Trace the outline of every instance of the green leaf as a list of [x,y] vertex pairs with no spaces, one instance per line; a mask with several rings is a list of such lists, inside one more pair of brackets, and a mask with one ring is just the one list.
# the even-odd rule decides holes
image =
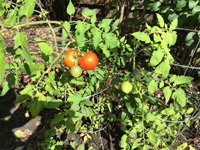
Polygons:
[[72,119],[71,118],[67,118],[66,122],[65,120],[67,126],[67,130],[70,130],[73,134],[75,131],[75,126]]
[[53,100],[47,103],[47,107],[46,105],[45,108],[56,108],[60,106],[61,104],[62,106],[63,101],[60,99],[55,99],[57,100]]
[[164,19],[163,18],[160,14],[156,14],[158,21],[158,23],[162,29],[164,26]]
[[102,41],[101,37],[101,33],[97,28],[93,28],[92,27],[91,32],[93,36],[92,38],[94,47],[97,48],[100,42]]
[[3,82],[4,78],[4,72],[5,58],[4,54],[5,52],[4,53],[5,43],[1,35],[0,37],[0,65],[1,63],[0,68],[0,84]]
[[85,150],[85,144],[83,143],[76,149],[79,150]]
[[118,44],[118,40],[116,36],[116,34],[112,33],[107,33],[105,36],[105,38],[106,46],[111,49],[113,49],[117,48]]
[[185,84],[190,84],[191,82],[194,78],[193,78],[189,76],[185,76],[181,75],[183,76],[174,76],[170,78],[170,82],[174,82],[176,85]]
[[197,6],[198,2],[198,0],[189,0],[189,8],[192,9],[196,6]]
[[35,39],[39,45],[39,46],[41,50],[44,54],[49,55],[53,52],[53,49],[52,44],[48,44],[46,41],[39,38],[35,38]]
[[153,79],[149,82],[148,87],[148,92],[149,94],[153,94],[156,90],[158,86],[158,83]]
[[184,143],[179,146],[178,146],[177,150],[185,150],[186,149],[188,145],[186,141],[185,143]]
[[121,137],[121,148],[124,150],[129,150],[130,148],[129,143],[128,145],[128,141],[129,137],[125,134]]
[[167,104],[170,98],[172,93],[172,89],[168,86],[166,87],[164,87],[163,90],[164,95],[165,99],[165,104]]
[[147,123],[149,123],[150,121],[154,121],[158,118],[155,116],[151,113],[147,113],[146,118]]
[[99,27],[104,29],[105,33],[107,33],[110,29],[110,25],[112,21],[112,19],[103,19],[98,25]]
[[60,122],[63,120],[65,115],[63,114],[65,113],[60,113],[62,114],[57,114],[55,115],[53,120],[52,120],[50,124],[51,126]]
[[142,138],[136,138],[133,143],[131,149],[132,150],[133,150],[138,147],[142,145],[142,141],[141,143]]
[[162,75],[163,78],[167,78],[169,74],[170,68],[169,60],[167,58],[166,60],[157,66],[155,70],[155,73],[159,74],[163,74]]
[[189,114],[193,112],[194,110],[194,108],[190,107],[192,108],[187,109],[187,114]]
[[109,58],[111,54],[110,53],[110,52],[105,44],[101,43],[99,45],[100,48],[103,52],[107,59],[108,58]]
[[67,101],[75,103],[79,103],[81,101],[85,99],[85,98],[78,96],[69,96],[67,100]]
[[24,64],[20,64],[20,66],[19,66],[21,70],[25,73],[29,75],[33,75],[38,73],[39,71],[43,71],[45,68],[44,64],[40,63],[39,64],[35,63],[32,63],[31,65],[27,63],[22,63]]
[[24,10],[24,14],[28,17],[29,17],[33,14],[35,6],[36,0],[27,0],[25,1]]
[[15,105],[16,103],[20,103],[26,100],[31,98],[31,96],[27,94],[22,94],[24,95],[19,95],[15,101],[14,100]]
[[24,133],[20,130],[16,130],[18,131],[14,131],[16,132],[14,133],[17,138],[23,138]]
[[150,5],[152,9],[153,12],[154,10],[154,12],[159,10],[161,5],[160,1],[156,2],[155,2]]
[[192,15],[194,15],[200,12],[200,6],[195,6],[192,11]]
[[20,44],[23,50],[22,53],[22,55],[26,60],[30,65],[32,61],[31,55],[30,55],[27,43],[27,38],[26,40],[27,37],[25,32],[21,32],[19,33],[20,39]]
[[3,0],[0,0],[0,18],[4,13]]
[[130,34],[132,35],[139,40],[145,42],[146,43],[150,43],[151,41],[149,35],[145,34],[147,33],[141,32],[137,32]]
[[75,8],[71,0],[70,0],[68,5],[67,8],[67,12],[70,16],[71,15],[75,13]]
[[9,25],[10,23],[11,27],[12,25],[13,27],[16,22],[17,8],[13,9],[11,9],[9,14],[8,14],[7,18],[4,22],[5,25]]
[[149,139],[148,140],[151,144],[156,145],[157,145],[158,141],[158,139],[156,135],[152,129],[148,131],[150,132],[147,133],[147,135]]
[[153,51],[152,57],[151,57],[149,65],[151,66],[155,66],[159,64],[163,58],[164,54],[161,49],[156,50],[158,51]]
[[63,25],[66,29],[65,31],[64,27],[63,29],[62,27],[62,36],[64,41],[68,36],[68,34],[66,31],[67,29],[68,30],[68,32],[69,32],[71,28],[71,26],[69,22],[68,21],[64,21]]
[[178,24],[178,19],[177,18],[175,19],[171,22],[169,29],[170,27],[170,31],[171,30],[177,29],[176,28]]
[[175,115],[176,113],[174,109],[172,108],[165,108],[165,109],[161,111],[161,114],[169,116],[170,115]]
[[178,0],[176,4],[175,10],[179,11],[183,10],[181,9],[186,6],[187,2],[186,0]]
[[37,99],[33,100],[29,103],[27,107],[28,107],[33,117],[35,117],[39,114],[42,109],[43,107],[44,109],[43,101],[41,101]]
[[181,107],[185,107],[186,105],[186,99],[187,101],[185,92],[182,88],[178,88],[178,90],[177,88],[173,94],[172,93],[172,97]]

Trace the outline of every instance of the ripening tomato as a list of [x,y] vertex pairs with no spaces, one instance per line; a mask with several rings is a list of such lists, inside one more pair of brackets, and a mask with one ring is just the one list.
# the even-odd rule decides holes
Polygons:
[[82,74],[82,70],[80,66],[76,66],[76,65],[70,68],[70,74],[74,77],[78,77]]
[[123,81],[125,82],[122,82],[121,86],[121,90],[125,93],[127,94],[131,92],[133,88],[132,84],[128,81]]
[[92,70],[97,66],[98,62],[98,58],[96,54],[92,52],[86,52],[84,56],[82,57],[80,57],[79,62],[79,66],[80,64],[81,68],[88,70]]
[[70,68],[76,64],[78,64],[78,58],[74,57],[75,54],[78,54],[78,51],[71,49],[72,50],[68,50],[65,54],[66,56],[64,60],[65,65]]

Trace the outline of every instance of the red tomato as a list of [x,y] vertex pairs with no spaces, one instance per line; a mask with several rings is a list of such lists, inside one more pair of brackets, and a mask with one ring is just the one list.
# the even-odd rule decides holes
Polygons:
[[92,52],[86,52],[84,56],[82,57],[80,57],[79,61],[79,65],[84,69],[88,70],[92,70],[97,66],[98,62],[98,58],[96,54]]
[[70,68],[76,64],[78,64],[78,58],[74,58],[74,55],[79,53],[78,52],[78,51],[71,49],[72,50],[68,50],[65,54],[66,56],[64,60],[65,65]]

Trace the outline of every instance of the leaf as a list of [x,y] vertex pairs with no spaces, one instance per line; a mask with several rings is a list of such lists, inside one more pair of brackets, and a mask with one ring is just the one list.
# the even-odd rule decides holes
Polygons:
[[27,44],[26,33],[24,32],[20,32],[20,36],[19,34],[20,38],[20,44],[23,50],[22,53],[22,55],[30,65],[32,61],[31,56],[29,52]]
[[100,42],[102,41],[101,36],[101,32],[96,28],[92,28],[91,31],[92,35],[93,35],[92,39],[94,47],[97,48],[98,47]]
[[72,119],[71,118],[67,118],[66,122],[65,120],[67,127],[68,131],[69,129],[73,134],[75,130],[75,126]]
[[178,90],[177,88],[173,94],[172,93],[172,97],[181,107],[185,107],[186,105],[186,99],[187,101],[185,92],[182,88],[178,88]]
[[150,5],[152,9],[154,12],[159,10],[161,8],[159,8],[161,5],[160,1],[156,2],[155,2]]
[[1,35],[0,38],[0,65],[1,63],[0,68],[0,84],[3,82],[4,78],[4,72],[5,58],[4,53],[5,43]]
[[131,149],[132,150],[142,145],[142,141],[141,143],[142,138],[136,138],[133,143]]
[[145,42],[146,43],[150,43],[151,41],[149,35],[145,34],[147,33],[141,32],[137,32],[130,34],[132,35],[139,40]]
[[196,6],[197,6],[198,2],[198,0],[189,0],[189,8],[192,9]]
[[29,17],[33,14],[35,6],[36,0],[27,0],[25,1],[24,10],[24,14],[28,17]]
[[66,29],[65,31],[64,27],[63,29],[62,27],[62,36],[64,41],[68,36],[68,34],[66,31],[67,29],[68,30],[68,32],[69,32],[71,28],[71,26],[69,22],[68,21],[64,21],[63,25]]
[[169,29],[170,27],[170,31],[171,30],[177,29],[176,28],[178,24],[178,19],[176,17],[171,23]]
[[175,115],[176,113],[174,109],[172,108],[165,108],[165,109],[161,111],[161,114],[169,116],[170,115]]
[[85,99],[85,98],[78,96],[69,96],[67,100],[67,101],[75,103],[79,103],[81,101]]
[[111,49],[113,49],[117,48],[118,44],[118,40],[116,36],[116,34],[112,33],[107,33],[105,36],[105,42],[107,47]]
[[121,145],[120,145],[123,150],[129,150],[130,148],[129,144],[128,143],[128,137],[125,133],[121,138]]
[[7,18],[4,22],[5,25],[9,25],[10,23],[10,26],[14,26],[15,22],[16,22],[17,8],[13,9],[11,9],[9,14],[8,14]]
[[20,64],[20,66],[19,66],[21,70],[25,73],[29,75],[33,75],[38,73],[39,71],[43,71],[45,68],[44,64],[40,63],[41,64],[32,63],[31,65],[27,63],[22,63],[24,64]]
[[184,143],[179,146],[178,146],[177,150],[185,150],[186,149],[188,145],[186,141],[185,143]]
[[63,114],[65,113],[60,113],[62,114],[57,114],[55,115],[53,120],[52,120],[50,124],[51,126],[60,122],[63,120],[65,115]]
[[155,66],[159,64],[163,58],[164,54],[161,49],[156,50],[158,51],[153,51],[152,57],[151,57],[149,65],[151,66]]
[[98,25],[99,27],[104,29],[105,33],[107,33],[110,29],[110,25],[112,21],[112,19],[103,19]]
[[174,76],[170,78],[170,82],[174,82],[176,85],[185,84],[190,84],[191,82],[194,78],[193,78],[189,76],[185,76],[181,75],[183,76]]
[[200,12],[200,6],[195,6],[192,11],[192,15],[194,15]]
[[162,29],[164,26],[164,21],[163,17],[159,14],[158,13],[156,14],[158,21],[158,23]]
[[36,99],[34,100],[33,100],[29,103],[27,107],[28,107],[33,117],[35,117],[39,114],[42,109],[43,108],[44,108],[43,102],[37,99]]
[[155,72],[155,73],[159,74],[163,74],[162,75],[163,78],[167,78],[169,74],[170,68],[169,60],[167,58],[166,60],[156,67]]
[[147,123],[149,123],[150,121],[154,121],[158,118],[155,116],[151,113],[147,113],[146,118]]
[[99,44],[100,50],[101,48],[103,52],[107,59],[108,58],[109,58],[111,54],[110,53],[110,52],[105,44],[101,43]]
[[153,130],[149,130],[149,133],[148,131],[147,135],[149,139],[148,140],[151,144],[156,145],[157,145],[158,139],[156,135]]
[[79,150],[85,150],[85,144],[83,143],[76,149]]
[[166,87],[164,87],[163,90],[164,95],[165,99],[165,104],[167,104],[170,98],[172,93],[172,89],[168,86]]
[[3,0],[0,0],[0,18],[4,13]]
[[53,49],[52,44],[48,44],[46,41],[39,38],[35,38],[36,42],[38,43],[41,50],[44,54],[49,55],[53,52]]
[[153,94],[156,90],[158,86],[158,83],[153,79],[149,82],[148,87],[148,92],[149,94]]
[[17,138],[23,138],[23,132],[20,130],[16,130],[18,131],[14,131],[16,132],[14,133]]
[[68,5],[67,8],[67,12],[70,16],[75,13],[75,8],[71,0],[70,0]]
[[63,101],[60,99],[55,99],[57,100],[53,100],[47,103],[47,107],[46,105],[45,108],[56,108],[60,106],[61,104],[62,106]]
[[179,11],[183,10],[181,9],[186,6],[187,2],[186,0],[178,0],[176,4],[175,10]]

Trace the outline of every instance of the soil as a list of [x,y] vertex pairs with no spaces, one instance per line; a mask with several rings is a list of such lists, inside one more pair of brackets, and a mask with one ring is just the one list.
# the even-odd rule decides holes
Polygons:
[[[50,122],[51,117],[57,110],[43,110],[38,116],[34,118],[29,114],[27,109],[23,105],[13,103],[21,90],[28,81],[27,77],[22,75],[21,79],[19,84],[11,89],[6,95],[0,98],[0,150],[14,150],[31,149],[29,148],[36,150],[40,148],[36,144],[44,141],[44,134]],[[120,129],[120,123],[116,122],[114,123],[109,123],[102,125],[106,127],[101,133],[103,144],[105,150],[120,150],[120,139],[122,135],[122,131]],[[37,53],[36,47],[39,46],[34,42],[34,38],[40,36],[49,39],[50,42],[53,37],[49,33],[51,28],[44,26],[28,26],[21,29],[27,33],[28,40],[30,53]],[[200,149],[200,141],[199,120],[196,120],[191,126],[186,128],[182,134],[177,140],[177,144],[181,144],[186,141],[192,146],[197,149]],[[70,145],[71,140],[76,142],[76,147],[82,143],[83,139],[80,133],[74,134],[58,133],[56,138],[62,139],[66,150],[74,149]],[[86,145],[87,150],[91,145],[97,150],[102,148],[100,141],[100,137],[98,133],[90,134],[91,138],[87,140]],[[12,40],[14,31],[10,30],[10,31],[5,32],[3,36],[7,44],[7,46],[11,48],[14,44]],[[19,130],[23,132],[22,138],[17,138],[14,133]],[[61,39],[58,31],[57,40]],[[11,59],[9,56],[7,59]],[[32,18],[33,20],[36,18]]]

